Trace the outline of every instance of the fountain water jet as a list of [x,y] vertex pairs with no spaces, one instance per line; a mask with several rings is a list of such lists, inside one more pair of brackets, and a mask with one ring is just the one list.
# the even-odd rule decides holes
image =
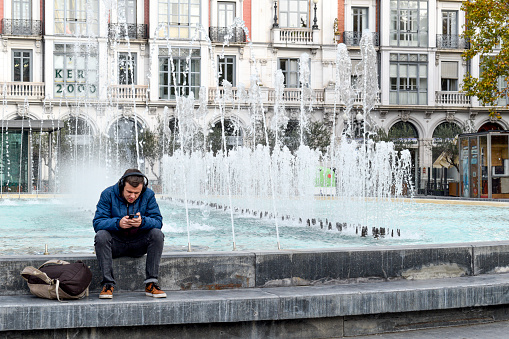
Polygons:
[[[344,46],[338,46],[335,94],[344,109],[345,115],[350,115],[355,96],[360,96],[363,104],[362,119],[362,138],[355,141],[351,123],[346,122],[345,132],[337,144],[334,137],[328,155],[305,146],[303,136],[312,108],[312,95],[309,84],[309,55],[301,56],[299,77],[301,85],[299,126],[301,145],[294,153],[279,146],[277,128],[284,124],[282,100],[283,88],[280,73],[275,73],[276,103],[270,126],[266,110],[261,103],[257,75],[252,75],[249,102],[251,109],[251,126],[262,125],[265,145],[256,145],[256,128],[253,128],[253,141],[251,147],[243,146],[227,150],[224,132],[224,114],[226,102],[234,104],[236,99],[232,93],[231,84],[224,82],[221,100],[217,102],[221,116],[223,143],[223,151],[219,157],[209,152],[191,152],[188,158],[178,153],[164,158],[165,181],[175,181],[175,177],[182,177],[185,184],[168,186],[164,194],[176,198],[183,195],[185,199],[213,201],[221,205],[228,204],[231,217],[233,239],[235,239],[233,221],[233,210],[271,211],[275,222],[277,243],[280,248],[278,219],[290,216],[295,219],[308,219],[310,215],[321,214],[324,220],[333,220],[332,213],[313,211],[316,190],[315,183],[318,169],[326,162],[336,169],[335,191],[330,193],[334,199],[328,202],[328,210],[340,209],[346,212],[342,219],[350,226],[360,223],[365,227],[384,226],[388,219],[381,208],[375,210],[376,220],[370,222],[367,202],[370,198],[380,202],[389,202],[392,198],[413,192],[410,182],[410,157],[408,151],[397,154],[391,143],[374,143],[370,138],[374,127],[370,115],[378,96],[378,84],[376,76],[376,58],[370,35],[366,35],[362,41],[361,55],[363,59],[354,72],[358,81],[353,87],[350,81],[352,73],[348,54]],[[271,149],[268,134],[269,129],[275,130],[276,140],[275,146]],[[189,173],[181,174],[177,165],[187,161],[193,166],[185,166]],[[268,172],[258,171],[264,167]],[[207,192],[208,196],[204,196],[201,192]]]
[[[391,148],[391,144],[374,144],[368,139],[369,116],[377,97],[376,76],[374,79],[372,44],[366,40],[362,45],[363,67],[354,72],[362,86],[352,87],[350,80],[352,73],[347,48],[338,47],[335,94],[338,99],[335,104],[331,145],[325,154],[306,146],[305,136],[308,124],[313,120],[314,95],[310,85],[310,63],[315,62],[306,54],[302,54],[299,65],[300,147],[294,151],[284,147],[280,137],[288,122],[288,115],[284,103],[285,98],[284,77],[280,70],[275,75],[275,105],[273,114],[264,105],[260,85],[260,73],[247,30],[242,21],[236,19],[224,40],[222,55],[236,28],[241,27],[247,36],[252,71],[248,91],[244,90],[241,84],[235,93],[229,82],[222,83],[222,90],[215,98],[215,109],[221,123],[222,153],[216,153],[206,149],[207,132],[210,128],[205,123],[205,116],[209,110],[204,86],[200,88],[199,109],[195,109],[196,102],[193,93],[187,96],[180,85],[173,85],[176,103],[174,113],[165,106],[162,118],[163,154],[172,146],[171,154],[163,157],[161,169],[164,195],[183,199],[186,209],[188,249],[191,250],[190,219],[188,201],[199,201],[221,205],[230,215],[232,243],[235,250],[237,241],[234,219],[235,210],[247,210],[268,216],[269,210],[274,223],[278,248],[280,248],[280,225],[291,219],[298,220],[318,219],[325,229],[332,228],[332,223],[351,226],[361,223],[366,227],[384,220],[384,214],[379,211],[378,221],[367,221],[366,202],[369,198],[386,199],[403,195],[400,188],[408,179],[405,154],[401,159]],[[69,143],[73,170],[68,171],[60,165],[54,166],[54,190],[64,192],[63,178],[70,172],[75,184],[86,170],[85,161],[90,165],[100,163],[111,172],[119,172],[123,165],[122,124],[120,118],[134,122],[131,136],[133,140],[135,166],[142,167],[143,146],[140,142],[140,136],[146,127],[138,124],[139,117],[136,109],[130,110],[128,105],[136,106],[134,99],[126,104],[110,96],[106,105],[113,109],[104,111],[105,120],[114,120],[109,139],[99,136],[97,152],[90,147],[82,155],[78,136],[79,119],[84,117],[93,100],[87,97],[77,100],[75,105],[63,98],[58,106],[59,111],[70,110],[75,132],[70,135],[58,132],[54,142],[49,141],[49,150],[56,150],[56,144]],[[348,115],[352,111],[353,101],[356,95],[362,95],[364,107],[363,114],[364,133],[363,140],[352,140],[355,136],[347,131],[352,127],[347,124],[346,133],[340,139],[336,137],[336,109],[339,105]],[[230,148],[226,141],[225,120],[232,117],[230,106],[248,112],[250,118],[240,122],[240,113],[236,115],[236,130],[245,129],[245,145]],[[327,194],[333,199],[327,201],[327,210],[323,211],[314,204],[319,188],[317,184],[319,168],[336,170]],[[157,56],[167,56],[173,84],[178,83],[174,54],[176,50],[166,33],[166,46],[151,43],[150,64],[157,62]],[[202,34],[209,50],[212,66],[215,71],[216,57],[206,30],[201,26],[190,44],[196,44],[197,35]],[[129,68],[131,47],[125,22],[123,36],[119,32],[113,36],[111,48],[116,50],[120,38],[126,41]],[[73,44],[73,52],[89,56],[95,53],[90,41]],[[178,66],[189,72],[192,55],[190,51]],[[333,211],[339,209],[346,211],[340,220],[336,220]],[[198,133],[203,133],[203,146],[196,142]],[[184,85],[190,81],[187,74],[183,72]],[[213,77],[220,88],[218,72]],[[173,133],[169,125],[173,113]],[[129,86],[134,94],[135,89],[132,81]],[[166,143],[172,137],[173,144]],[[92,135],[89,125],[88,137]],[[58,161],[61,155],[55,152]]]

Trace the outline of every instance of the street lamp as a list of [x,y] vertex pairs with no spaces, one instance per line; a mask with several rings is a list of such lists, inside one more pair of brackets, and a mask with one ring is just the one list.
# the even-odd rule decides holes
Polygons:
[[278,0],[274,1],[274,17],[273,28],[279,28],[279,26],[277,22],[278,21],[277,12],[277,1]]
[[317,24],[317,6],[318,0],[313,0],[314,6],[314,21],[313,19],[314,25],[313,23],[312,29],[317,29],[319,28]]

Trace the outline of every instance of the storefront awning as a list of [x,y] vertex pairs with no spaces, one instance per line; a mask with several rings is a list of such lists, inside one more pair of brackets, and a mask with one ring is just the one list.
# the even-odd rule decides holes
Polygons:
[[0,122],[2,129],[15,130],[26,130],[26,131],[30,130],[38,132],[38,131],[49,132],[58,130],[64,128],[64,122],[59,120],[0,120]]

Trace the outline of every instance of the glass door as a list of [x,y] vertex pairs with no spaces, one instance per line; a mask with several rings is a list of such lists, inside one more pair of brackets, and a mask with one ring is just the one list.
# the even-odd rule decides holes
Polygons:
[[458,39],[457,16],[457,11],[442,11],[442,47],[447,48],[458,48]]
[[15,20],[30,20],[31,18],[31,1],[29,0],[13,0],[13,9],[12,18]]
[[487,136],[485,135],[479,137],[480,163],[481,180],[480,195],[481,198],[488,198],[489,191],[488,178],[488,153]]
[[468,137],[460,138],[460,167],[461,185],[460,189],[462,197],[470,197],[470,191],[469,158],[469,141]]
[[362,34],[368,27],[368,8],[356,8],[352,8],[353,22],[353,38],[352,45],[359,45]]
[[118,23],[136,24],[136,0],[119,0],[118,3]]
[[13,35],[32,35],[31,10],[31,0],[13,0],[12,19],[11,27]]
[[473,198],[479,198],[479,170],[478,172],[479,164],[479,153],[478,142],[477,137],[469,137],[470,147],[470,162],[469,160],[470,172],[470,197]]
[[509,198],[509,163],[508,140],[508,135],[495,135],[491,134],[491,155],[492,197],[490,198]]
[[228,27],[233,24],[235,17],[235,3],[233,2],[218,2],[218,27],[224,28]]
[[455,11],[442,11],[442,34],[447,35],[457,35],[457,12]]

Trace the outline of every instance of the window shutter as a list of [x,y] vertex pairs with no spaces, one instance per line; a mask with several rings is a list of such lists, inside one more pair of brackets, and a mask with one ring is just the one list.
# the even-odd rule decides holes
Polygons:
[[442,61],[441,66],[441,78],[450,79],[458,79],[458,62]]

